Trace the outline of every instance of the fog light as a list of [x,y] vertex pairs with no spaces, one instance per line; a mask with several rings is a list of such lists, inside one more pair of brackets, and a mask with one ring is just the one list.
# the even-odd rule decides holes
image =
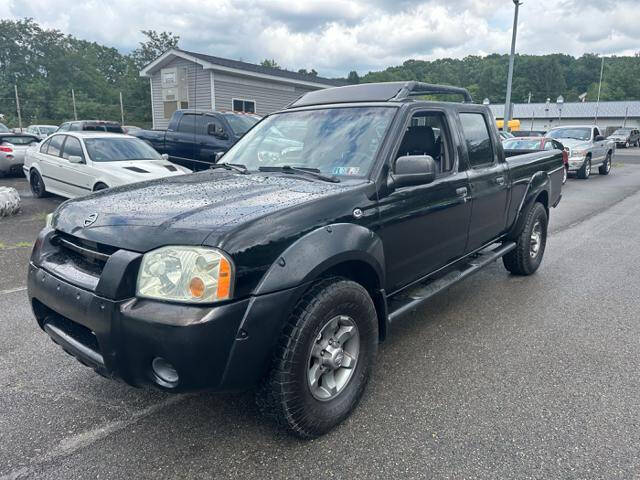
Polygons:
[[161,380],[157,383],[166,384],[162,386],[174,387],[178,382],[179,376],[175,368],[168,362],[164,359],[160,357],[155,357],[152,362],[152,369],[158,380]]

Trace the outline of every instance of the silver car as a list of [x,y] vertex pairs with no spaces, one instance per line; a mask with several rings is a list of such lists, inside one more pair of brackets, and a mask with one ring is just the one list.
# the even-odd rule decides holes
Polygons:
[[594,125],[578,125],[574,126],[559,126],[548,131],[545,137],[556,139],[564,145],[568,150],[569,157],[568,162],[568,172],[576,172],[578,178],[586,179],[592,174],[592,168],[597,167],[600,175],[609,175],[612,163],[612,157],[615,151],[615,142],[606,139],[601,133],[598,127]]
[[40,142],[39,138],[34,135],[26,134],[4,133],[0,133],[0,177],[10,173],[21,173],[24,160],[27,149],[36,145]]
[[59,128],[55,125],[31,125],[26,129],[26,133],[34,135],[43,140],[53,133]]

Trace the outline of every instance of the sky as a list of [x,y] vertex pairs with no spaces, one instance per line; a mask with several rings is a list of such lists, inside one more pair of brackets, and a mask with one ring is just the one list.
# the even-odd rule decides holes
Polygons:
[[[509,52],[514,6],[511,0],[170,0],[0,0],[0,19],[16,19],[31,17],[44,27],[57,29],[83,39],[114,47],[125,53],[135,48],[143,38],[140,30],[170,31],[180,36],[179,48],[256,63],[266,58],[273,58],[283,67],[291,70],[315,68],[323,77],[345,76],[352,69],[361,74],[401,64],[408,59],[462,58],[466,56]],[[604,55],[630,55],[640,50],[640,0],[523,0],[518,25],[517,52],[530,54],[563,53],[579,56],[586,52]]]

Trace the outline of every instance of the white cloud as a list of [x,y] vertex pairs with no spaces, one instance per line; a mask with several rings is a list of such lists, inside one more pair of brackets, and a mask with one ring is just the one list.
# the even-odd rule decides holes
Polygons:
[[[513,3],[507,0],[371,0],[234,0],[201,1],[136,0],[83,1],[71,0],[0,0],[2,18],[32,17],[42,25],[127,51],[133,49],[142,38],[141,29],[168,30],[180,35],[182,48],[253,62],[272,57],[289,69],[314,68],[326,76],[344,75],[353,68],[361,73],[400,64],[407,59],[427,59],[507,52],[510,46]],[[522,53],[563,53],[578,55],[588,52],[607,54],[632,54],[640,44],[640,30],[632,13],[638,8],[634,0],[525,0],[520,17],[517,50]]]

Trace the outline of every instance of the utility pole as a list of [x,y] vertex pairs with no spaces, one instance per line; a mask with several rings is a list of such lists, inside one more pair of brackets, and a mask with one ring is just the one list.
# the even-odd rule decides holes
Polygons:
[[594,124],[598,125],[597,124],[599,108],[600,97],[601,91],[602,81],[603,75],[604,61],[605,57],[602,58],[600,76],[598,91],[595,116]]
[[119,95],[120,101],[121,119],[121,125],[124,125],[124,118],[123,101],[122,92],[120,92]]
[[20,131],[22,132],[22,126],[21,111],[20,106],[18,93],[17,84],[14,84],[14,87],[15,95],[17,112]]
[[507,129],[509,121],[511,118],[511,95],[513,74],[515,50],[517,31],[517,24],[519,7],[523,3],[518,0],[512,0],[515,6],[514,19],[512,37],[511,49],[509,61],[509,65],[506,96],[504,122],[505,129]]
[[74,114],[74,119],[77,120],[77,115],[75,97],[74,91],[75,90],[71,89],[72,97],[73,110]]

